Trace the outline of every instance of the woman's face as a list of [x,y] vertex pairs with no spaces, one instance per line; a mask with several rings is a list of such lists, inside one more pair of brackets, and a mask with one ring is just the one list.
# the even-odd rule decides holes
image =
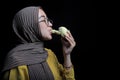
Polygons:
[[39,9],[39,19],[38,17],[39,21],[39,29],[41,33],[41,35],[44,41],[45,40],[51,40],[52,38],[52,24],[47,17],[45,13],[42,9]]

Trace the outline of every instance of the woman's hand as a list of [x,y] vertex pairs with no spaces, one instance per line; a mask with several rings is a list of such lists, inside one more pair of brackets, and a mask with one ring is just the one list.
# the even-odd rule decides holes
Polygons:
[[76,43],[71,33],[70,32],[69,30],[65,36],[60,39],[62,40],[63,52],[64,56],[69,55],[70,55],[70,54],[75,46],[76,44]]

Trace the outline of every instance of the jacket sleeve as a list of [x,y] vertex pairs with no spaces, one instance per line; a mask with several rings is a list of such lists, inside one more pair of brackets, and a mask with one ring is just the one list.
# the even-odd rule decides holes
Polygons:
[[75,80],[75,77],[74,74],[75,76],[74,71],[74,67],[72,65],[72,68],[68,70],[69,69],[64,68],[64,66],[60,63],[59,62],[56,56],[52,50],[48,49],[47,51],[51,53],[54,57],[57,64],[60,72],[61,72],[63,79],[64,80]]
[[19,66],[10,70],[6,71],[3,76],[2,80],[29,80],[28,71],[27,66],[25,65],[21,66]]
[[72,66],[72,68],[68,70],[69,69],[64,68],[62,64],[58,63],[58,65],[59,69],[62,74],[64,80],[75,80],[74,72],[74,68]]

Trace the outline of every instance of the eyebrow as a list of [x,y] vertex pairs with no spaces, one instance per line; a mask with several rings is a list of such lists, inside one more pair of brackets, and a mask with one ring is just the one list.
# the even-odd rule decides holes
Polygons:
[[43,15],[38,18],[40,19],[42,17],[46,18],[45,17],[44,15]]

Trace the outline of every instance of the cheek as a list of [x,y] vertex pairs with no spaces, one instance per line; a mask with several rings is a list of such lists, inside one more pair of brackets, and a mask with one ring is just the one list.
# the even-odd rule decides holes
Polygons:
[[43,38],[47,36],[48,36],[49,33],[48,28],[46,25],[43,24],[42,23],[39,27],[41,35]]
[[42,37],[43,35],[43,38],[46,34],[47,36],[47,32],[48,34],[47,28],[44,27],[40,29]]
[[45,27],[43,25],[39,25],[39,30],[41,34],[43,34]]

